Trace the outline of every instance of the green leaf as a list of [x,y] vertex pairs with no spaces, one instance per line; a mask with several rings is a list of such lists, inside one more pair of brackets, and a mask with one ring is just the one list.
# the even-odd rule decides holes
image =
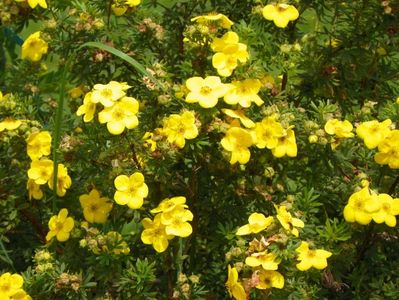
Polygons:
[[120,58],[128,63],[133,66],[136,70],[140,72],[144,75],[150,78],[158,87],[164,91],[166,91],[166,90],[162,84],[150,73],[145,69],[145,67],[136,60],[121,51],[117,49],[99,42],[88,42],[84,44],[79,48],[85,47],[89,47],[98,48],[102,50],[106,51]]

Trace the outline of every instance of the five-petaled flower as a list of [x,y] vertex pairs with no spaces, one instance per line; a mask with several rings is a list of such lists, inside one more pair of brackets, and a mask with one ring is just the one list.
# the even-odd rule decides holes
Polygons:
[[253,143],[253,139],[251,134],[246,130],[242,128],[238,127],[232,127],[228,129],[225,137],[221,139],[221,144],[224,149],[231,152],[230,164],[235,164],[237,161],[241,164],[245,164],[249,161],[250,157],[250,150],[248,149]]
[[88,194],[84,194],[79,197],[79,200],[82,207],[84,216],[87,222],[92,223],[105,223],[108,217],[109,213],[112,209],[112,203],[105,197],[101,197],[99,191],[94,188]]
[[50,133],[47,131],[43,131],[39,132],[35,132],[30,134],[26,141],[27,143],[27,153],[31,160],[36,160],[42,157],[50,154],[51,143],[52,139]]
[[41,33],[42,32],[38,31],[30,35],[24,42],[22,46],[22,56],[21,54],[22,59],[28,59],[34,62],[39,61],[42,57],[43,55],[47,53],[48,49],[48,45],[46,41],[45,41],[40,37]]
[[46,240],[49,241],[53,238],[54,238],[55,236],[58,241],[63,242],[69,239],[70,235],[70,233],[72,230],[74,226],[74,221],[72,217],[67,217],[68,215],[68,210],[64,208],[60,210],[59,214],[51,217],[48,223],[49,228],[50,230],[46,236]]
[[299,17],[299,13],[298,11],[294,6],[282,3],[277,3],[279,4],[269,4],[264,7],[262,12],[265,19],[270,20],[268,21],[273,21],[276,26],[281,28],[285,28],[288,24],[290,21],[294,21],[295,20]]
[[238,272],[236,268],[234,267],[232,268],[229,264],[228,267],[228,276],[226,284],[227,289],[230,296],[237,300],[247,300],[246,293],[243,286],[238,280]]
[[132,209],[139,209],[143,204],[143,198],[147,197],[148,193],[148,188],[144,181],[144,176],[139,172],[135,172],[129,177],[125,175],[120,175],[114,179],[114,184],[117,190],[114,195],[114,199],[117,204],[122,205],[126,205]]
[[238,235],[247,235],[253,233],[258,233],[264,230],[271,225],[273,221],[273,217],[272,216],[266,217],[261,213],[253,213],[249,216],[248,221],[249,223],[239,228],[236,233]]
[[286,209],[286,206],[282,205],[279,207],[275,205],[275,207],[277,211],[277,218],[284,229],[290,232],[295,236],[298,237],[299,235],[298,229],[295,227],[302,228],[304,227],[304,222],[301,220],[292,216]]
[[184,111],[181,115],[175,114],[169,115],[164,121],[163,127],[161,131],[161,134],[167,137],[167,141],[172,144],[175,144],[179,148],[184,148],[186,139],[195,139],[198,135],[198,129],[196,125],[196,121],[194,113],[190,111]]
[[143,218],[142,222],[144,229],[141,235],[141,239],[144,244],[152,244],[154,249],[159,253],[164,252],[167,248],[169,244],[168,240],[172,239],[175,236],[166,234],[166,226],[161,223],[161,213],[154,216],[154,221],[149,218]]
[[222,83],[220,78],[216,76],[209,76],[205,78],[199,77],[194,77],[190,78],[186,81],[186,85],[189,90],[189,92],[186,97],[185,101],[189,103],[194,103],[198,102],[201,107],[205,108],[209,108],[214,107],[218,103],[218,99],[224,96],[228,90],[228,86]]
[[309,249],[309,243],[302,241],[301,244],[295,251],[299,253],[297,259],[300,262],[295,266],[301,271],[305,271],[313,267],[320,270],[326,268],[328,264],[327,265],[327,260],[332,254],[331,252],[321,249]]

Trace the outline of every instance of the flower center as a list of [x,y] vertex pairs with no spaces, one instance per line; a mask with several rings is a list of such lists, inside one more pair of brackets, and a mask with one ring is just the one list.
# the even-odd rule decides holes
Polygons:
[[202,86],[204,87],[201,87],[200,93],[205,96],[210,94],[212,91],[212,89],[211,88],[207,86]]
[[112,95],[112,90],[108,88],[106,88],[101,91],[101,95],[105,98],[110,98]]

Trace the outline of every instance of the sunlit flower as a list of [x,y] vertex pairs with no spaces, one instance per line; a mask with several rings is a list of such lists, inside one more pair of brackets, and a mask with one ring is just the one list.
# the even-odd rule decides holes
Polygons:
[[105,223],[108,217],[109,213],[112,209],[112,203],[105,197],[101,197],[99,192],[94,188],[88,194],[84,194],[79,197],[80,203],[83,209],[83,213],[86,220],[91,223]]
[[110,107],[114,105],[116,101],[120,99],[126,95],[125,91],[130,88],[126,83],[122,83],[114,81],[110,81],[107,85],[101,84],[95,84],[92,91],[91,100],[94,103],[100,103],[106,107]]
[[176,196],[178,197],[167,198],[161,201],[161,203],[155,208],[150,211],[152,213],[161,213],[165,212],[166,213],[180,207],[185,208],[189,207],[185,204],[186,202],[186,198],[182,196]]
[[334,135],[339,138],[350,138],[354,136],[354,134],[352,131],[353,127],[351,123],[347,120],[341,121],[337,119],[331,119],[329,120],[328,120],[324,127],[326,133],[331,134],[329,135]]
[[243,286],[238,280],[238,272],[236,268],[234,266],[232,269],[230,265],[228,265],[228,276],[226,284],[227,289],[230,296],[237,300],[246,300],[247,298],[246,293]]
[[234,81],[229,85],[229,89],[224,97],[224,101],[228,104],[233,105],[238,104],[245,108],[250,107],[252,103],[254,103],[259,106],[265,102],[259,97],[258,93],[261,86],[261,82],[257,79],[246,79],[242,81]]
[[214,23],[218,25],[223,28],[228,29],[234,24],[228,17],[222,14],[218,13],[211,13],[207,15],[198,16],[191,19],[192,22],[197,22],[197,23],[205,25]]
[[386,222],[385,223],[385,224],[391,227],[395,227],[397,222],[396,221],[396,216],[399,215],[399,199],[393,199],[390,195],[382,193],[377,196],[378,197],[378,201],[380,204],[380,209],[372,213],[372,217],[374,221],[375,222],[379,224]]
[[12,274],[8,272],[3,274],[0,277],[0,299],[4,299],[6,300],[11,299],[12,296],[16,293],[22,290],[23,280],[22,276],[18,274]]
[[58,215],[54,216],[51,217],[48,224],[50,230],[46,236],[46,240],[49,241],[55,236],[57,240],[61,242],[68,240],[70,236],[70,233],[74,226],[74,221],[72,217],[67,217],[68,215],[68,210],[64,208],[62,209],[61,209]]
[[235,164],[237,161],[241,164],[245,164],[249,161],[250,157],[250,152],[248,148],[253,144],[253,140],[251,134],[246,130],[242,128],[238,127],[232,127],[228,129],[225,137],[221,140],[221,144],[224,149],[231,152],[230,164]]
[[[279,139],[284,137],[285,132],[281,124],[277,122],[275,116],[265,117],[261,122],[256,123],[256,126],[254,130],[255,138],[255,146],[261,149],[265,148],[271,149],[276,148],[279,143]],[[285,143],[283,144],[281,140],[279,145],[285,145]],[[289,153],[293,153],[292,149]],[[293,148],[292,143],[289,143]],[[281,149],[281,154],[283,151]]]
[[389,127],[392,123],[390,119],[388,119],[380,123],[376,120],[364,122],[359,125],[356,130],[357,135],[362,139],[363,139],[365,144],[366,144],[367,148],[372,149],[376,147],[389,135],[390,131]]
[[383,165],[387,164],[390,168],[395,169],[399,169],[399,130],[392,130],[383,141],[379,143],[378,148],[379,152],[375,154],[374,159],[377,163]]
[[165,230],[166,226],[161,223],[161,214],[156,214],[153,220],[147,218],[143,218],[142,222],[144,229],[141,235],[141,239],[144,244],[152,244],[154,249],[159,253],[164,252],[167,248],[169,244],[168,240],[172,239],[175,236],[171,235],[168,235]]
[[247,235],[253,233],[258,233],[264,230],[272,224],[273,220],[273,216],[266,217],[261,213],[253,213],[249,216],[248,221],[249,223],[239,228],[236,233],[238,235]]
[[244,112],[240,110],[222,109],[223,112],[227,115],[233,118],[238,118],[244,126],[244,127],[249,128],[251,128],[255,127],[255,123],[249,118],[247,116],[246,117]]
[[255,286],[258,289],[264,289],[277,288],[282,289],[284,286],[284,279],[283,275],[276,271],[260,269],[261,270],[258,270],[259,284]]
[[198,129],[195,123],[195,117],[193,113],[189,111],[186,111],[180,115],[176,114],[172,114],[164,120],[163,128],[161,134],[167,137],[168,142],[175,145],[180,148],[184,148],[186,139],[195,139],[198,135]]
[[43,55],[47,53],[48,48],[48,44],[42,39],[40,37],[41,32],[39,31],[30,35],[24,42],[21,49],[22,49],[22,56],[21,54],[22,59],[28,59],[34,62],[39,61],[42,57]]
[[201,107],[208,108],[214,107],[218,103],[218,99],[224,96],[228,89],[228,86],[222,83],[220,78],[216,76],[207,76],[206,78],[198,77],[194,77],[190,78],[186,81],[186,85],[189,90],[189,92],[186,97],[185,101],[189,103],[194,103],[198,102]]
[[39,200],[43,198],[43,193],[38,183],[37,185],[33,179],[28,179],[27,184],[28,193],[30,201],[32,198],[36,200]]
[[273,156],[280,158],[286,155],[290,157],[296,157],[297,155],[297,146],[296,142],[295,133],[291,126],[285,130],[284,131],[282,136],[278,138],[278,142],[276,146],[272,148],[272,152]]
[[286,209],[286,206],[282,205],[279,207],[275,205],[275,207],[277,211],[277,218],[284,229],[290,232],[295,236],[298,237],[299,235],[298,229],[295,227],[302,228],[304,227],[304,222],[301,220],[292,216]]
[[267,253],[267,250],[260,252],[256,253],[252,253],[251,256],[247,257],[244,263],[252,267],[263,266],[261,267],[265,270],[277,270],[278,268],[278,264],[279,264],[281,260],[277,258],[277,257],[274,253],[268,252]]
[[22,123],[20,120],[16,120],[10,117],[7,118],[6,118],[1,122],[0,123],[0,132],[4,131],[5,129],[8,130],[14,130],[18,128]]
[[51,143],[52,139],[50,133],[47,131],[42,131],[40,132],[35,132],[30,134],[26,141],[27,143],[27,153],[31,160],[36,160],[51,153]]
[[107,128],[110,133],[114,135],[118,135],[122,133],[125,129],[132,129],[138,126],[138,120],[137,115],[139,107],[139,104],[137,100],[131,97],[123,97],[120,101],[116,102],[113,106],[109,107],[105,107],[98,115],[100,123],[107,123]]
[[84,103],[80,106],[79,107],[76,113],[78,117],[79,116],[84,115],[83,118],[84,122],[89,122],[92,120],[93,120],[96,109],[96,103],[92,102],[92,92],[88,92],[85,96],[83,102]]
[[293,21],[297,19],[299,15],[298,11],[294,6],[282,3],[279,3],[275,4],[269,4],[264,7],[262,12],[265,19],[269,20],[274,22],[274,23],[277,27],[284,28],[288,25],[289,21]]
[[[57,188],[56,192],[58,196],[62,197],[66,194],[66,190],[71,187],[72,181],[70,177],[67,172],[67,168],[62,164],[58,164],[57,179]],[[53,190],[53,173],[48,181],[48,184],[49,188]]]
[[307,242],[302,241],[301,244],[295,251],[299,253],[297,258],[300,262],[295,266],[301,271],[305,271],[313,267],[320,270],[327,267],[327,260],[332,254],[331,252],[321,249],[317,249],[313,250],[309,249],[309,246]]
[[41,185],[47,183],[47,181],[51,178],[53,171],[53,163],[51,160],[45,159],[43,160],[36,160],[31,162],[31,165],[29,170],[28,171],[28,177],[33,180],[37,184]]
[[143,198],[148,197],[148,188],[144,181],[144,176],[139,172],[135,172],[129,177],[125,175],[121,175],[115,178],[114,183],[117,190],[114,195],[115,202],[120,205],[128,205],[128,207],[132,209],[136,209],[140,208],[143,204]]
[[346,221],[351,223],[356,222],[362,225],[366,225],[370,223],[372,219],[372,213],[377,212],[380,208],[380,204],[378,200],[378,196],[375,194],[370,194],[368,185],[359,191],[352,194],[349,199],[347,204],[344,209],[343,214]]

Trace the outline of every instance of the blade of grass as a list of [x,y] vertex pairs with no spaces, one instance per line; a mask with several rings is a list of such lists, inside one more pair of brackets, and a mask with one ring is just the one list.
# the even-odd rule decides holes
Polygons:
[[5,247],[2,241],[0,239],[0,247],[4,254],[4,257],[1,257],[2,259],[10,265],[15,272],[16,272],[16,270],[14,266],[13,262],[9,256]]
[[86,47],[91,47],[100,49],[108,52],[116,56],[125,61],[135,68],[135,69],[151,79],[158,87],[164,91],[166,91],[163,85],[150,73],[145,69],[145,67],[136,60],[121,51],[117,49],[99,42],[88,42],[84,44],[79,48]]

